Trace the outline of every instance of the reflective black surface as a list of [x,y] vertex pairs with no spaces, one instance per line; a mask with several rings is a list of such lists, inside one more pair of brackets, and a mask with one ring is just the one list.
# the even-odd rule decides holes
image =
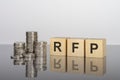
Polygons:
[[[24,63],[24,62],[21,58],[21,63],[19,66],[18,63],[15,65],[15,61],[9,57],[12,56],[14,51],[13,46],[14,45],[0,45],[0,80],[36,80],[119,80],[120,78],[120,70],[119,72],[120,65],[119,60],[120,62],[120,46],[118,45],[111,45],[107,46],[107,56],[104,58],[85,58],[87,59],[76,57],[69,57],[66,59],[65,57],[49,56],[49,47],[48,45],[47,52],[47,69],[45,70],[37,69],[35,68],[40,68],[40,67],[34,64],[33,66],[34,61],[30,60],[29,61]],[[27,71],[33,70],[32,69],[38,73],[34,73],[35,78],[27,77],[32,75],[28,74],[30,75],[25,74],[27,73]],[[41,58],[38,58],[38,62],[39,60]],[[28,70],[26,70],[26,68],[27,66]],[[30,73],[32,73],[31,71]]]

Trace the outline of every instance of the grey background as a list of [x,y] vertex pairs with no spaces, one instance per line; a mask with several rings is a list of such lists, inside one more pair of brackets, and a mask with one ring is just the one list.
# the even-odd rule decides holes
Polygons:
[[107,40],[107,44],[120,44],[119,30],[120,22],[120,0],[0,0],[0,44],[11,44],[15,41],[25,41],[25,32],[28,31],[38,31],[39,33],[39,40],[43,40],[48,41],[50,37],[60,37],[58,36],[67,37],[80,37],[99,38],[106,38]]

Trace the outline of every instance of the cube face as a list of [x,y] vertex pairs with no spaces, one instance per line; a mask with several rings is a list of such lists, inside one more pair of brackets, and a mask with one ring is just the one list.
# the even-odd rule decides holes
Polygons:
[[96,57],[101,58],[105,56],[105,52],[106,46],[105,48],[106,42],[106,40],[104,39],[97,39],[99,40],[95,39],[86,39],[85,42],[85,57]]
[[84,74],[84,58],[82,57],[83,58],[79,57],[67,57],[67,72],[70,73],[75,73]]
[[58,72],[66,72],[67,71],[66,68],[67,66],[66,61],[66,57],[62,56],[50,56],[50,67],[51,71]]
[[86,60],[85,65],[86,63],[85,72],[87,74],[94,75],[101,76],[105,74],[106,70],[106,57],[102,58],[86,58]]
[[80,57],[84,57],[84,39],[73,39],[75,38],[71,39],[69,39],[71,38],[67,39],[67,56],[73,56]]
[[57,55],[62,56],[66,56],[67,52],[66,54],[67,49],[66,51],[67,44],[66,46],[67,42],[67,39],[65,38],[51,38],[50,43],[50,55]]

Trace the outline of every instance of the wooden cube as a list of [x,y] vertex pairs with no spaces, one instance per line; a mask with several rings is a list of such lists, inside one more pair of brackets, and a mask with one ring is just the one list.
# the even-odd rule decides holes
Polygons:
[[71,56],[84,57],[84,39],[76,38],[68,38],[67,41],[67,56]]
[[84,57],[67,57],[67,72],[70,73],[75,73],[84,74],[84,68],[85,70],[84,65]]
[[103,76],[105,74],[106,70],[106,57],[102,58],[86,58],[86,62],[85,73],[91,75]]
[[106,40],[104,39],[86,39],[85,42],[85,56],[88,57],[96,57],[101,58],[105,56],[106,54],[106,50],[105,52],[106,48]]
[[67,46],[66,41],[67,43],[67,39],[65,38],[51,38],[50,43],[50,55],[57,55],[62,56],[66,56],[67,52],[66,54],[67,51],[66,48]]
[[66,72],[67,71],[66,68],[67,67],[66,62],[66,57],[64,56],[50,56],[50,67],[51,71],[56,72]]

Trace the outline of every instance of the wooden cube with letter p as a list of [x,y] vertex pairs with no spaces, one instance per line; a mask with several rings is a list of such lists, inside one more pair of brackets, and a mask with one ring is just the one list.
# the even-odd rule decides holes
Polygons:
[[67,55],[67,49],[66,51],[67,43],[67,39],[65,38],[51,38],[50,41],[50,55],[54,55],[65,56]]
[[97,57],[101,58],[105,56],[106,54],[106,40],[104,39],[86,39],[85,42],[85,50],[86,48],[85,52],[85,56],[88,57]]
[[67,56],[81,57],[84,57],[84,42],[85,40],[84,39],[76,38],[68,38],[67,41]]

